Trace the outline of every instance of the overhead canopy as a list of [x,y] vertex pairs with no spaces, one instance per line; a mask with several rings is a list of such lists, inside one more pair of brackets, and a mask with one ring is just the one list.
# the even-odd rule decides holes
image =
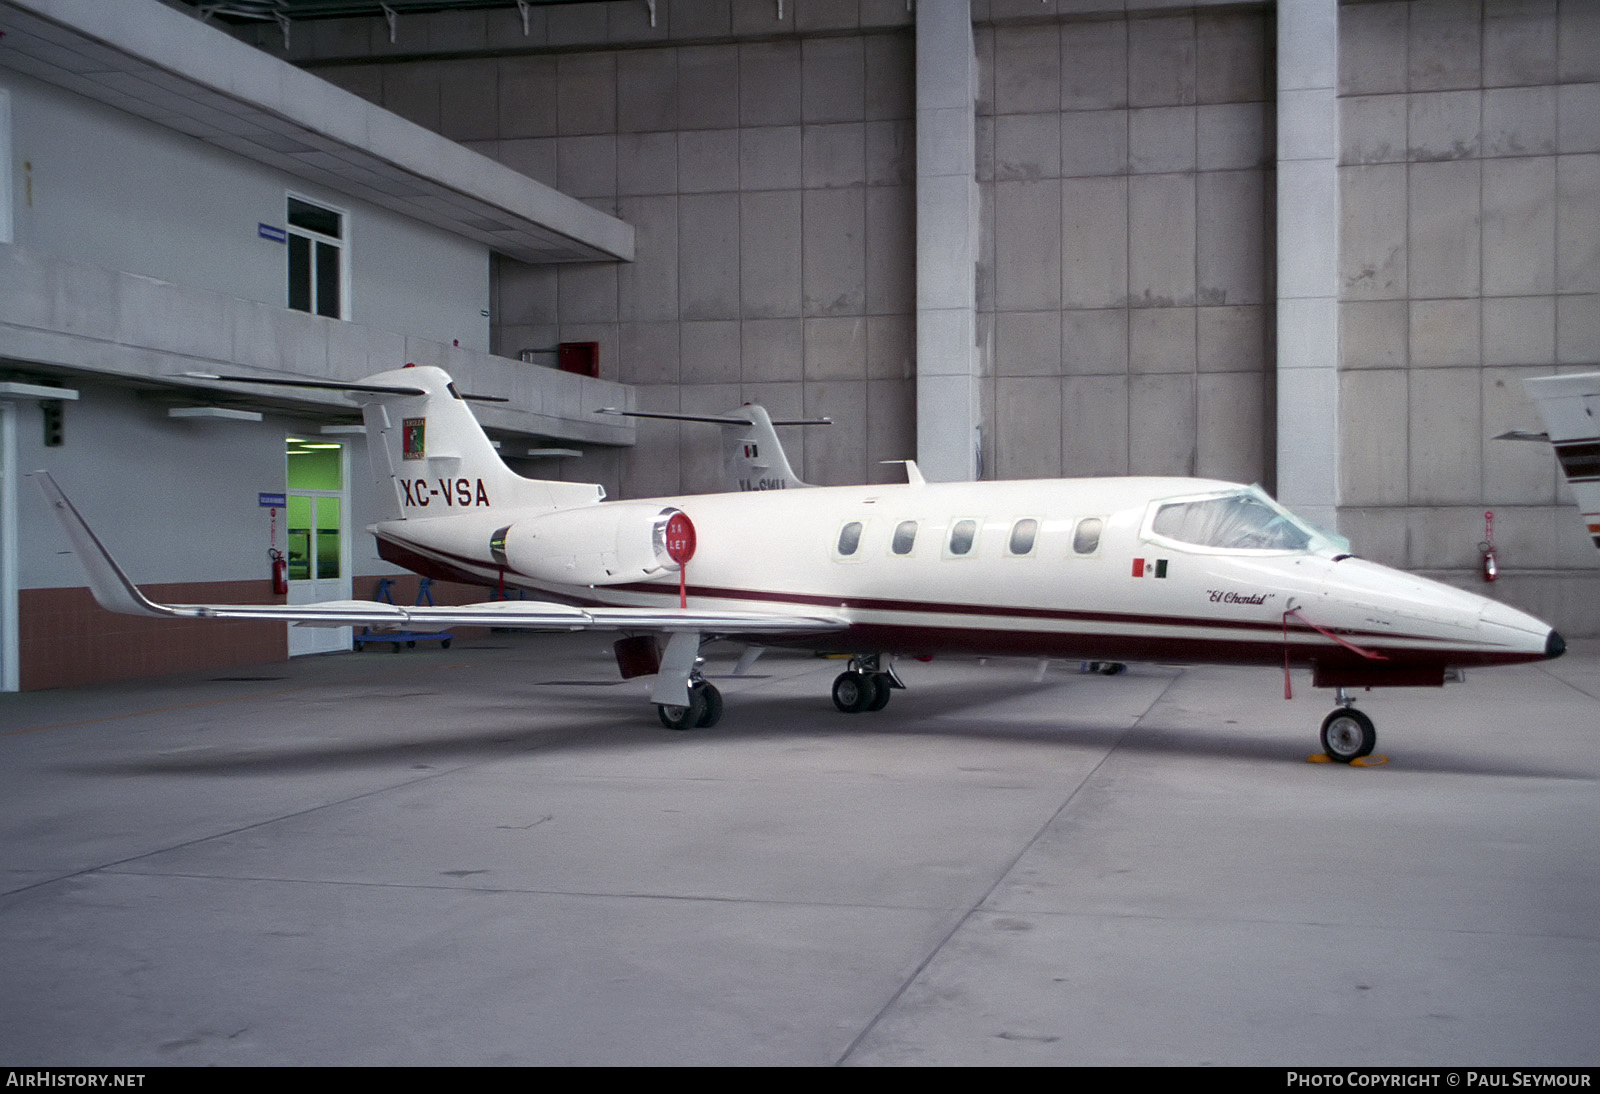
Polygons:
[[482,243],[497,252],[530,263],[633,260],[633,227],[237,40],[155,0],[0,0],[0,64],[291,174]]

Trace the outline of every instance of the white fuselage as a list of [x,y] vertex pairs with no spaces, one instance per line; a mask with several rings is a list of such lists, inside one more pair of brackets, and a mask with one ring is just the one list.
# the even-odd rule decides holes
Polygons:
[[[860,486],[675,497],[626,504],[680,509],[694,521],[698,543],[684,580],[690,608],[833,612],[851,620],[847,630],[796,638],[796,644],[843,651],[918,654],[961,652],[1111,660],[1259,662],[1313,661],[1328,683],[1438,683],[1446,666],[1542,660],[1552,633],[1544,623],[1493,601],[1344,555],[1333,550],[1236,550],[1185,543],[1153,531],[1153,517],[1164,500],[1246,489],[1226,483],[1172,477]],[[578,585],[536,580],[496,562],[489,540],[520,515],[500,510],[384,522],[374,527],[384,557],[425,573],[585,604],[664,608],[679,604],[679,574],[667,571],[610,584]],[[842,532],[859,524],[854,551],[841,551]],[[906,529],[916,524],[908,551]]]

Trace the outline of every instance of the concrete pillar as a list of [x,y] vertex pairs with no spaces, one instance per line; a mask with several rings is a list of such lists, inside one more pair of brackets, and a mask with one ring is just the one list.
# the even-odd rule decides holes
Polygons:
[[1277,7],[1277,496],[1283,503],[1317,525],[1334,531],[1338,501],[1338,185],[1337,166],[1339,142],[1337,103],[1338,43],[1338,0],[1279,0]]
[[18,600],[17,462],[16,409],[12,401],[0,397],[0,692],[18,691],[20,687],[18,644],[19,640]]
[[917,338],[917,460],[927,479],[937,481],[963,481],[977,478],[980,411],[977,369],[975,266],[978,246],[979,208],[975,168],[975,94],[976,64],[969,0],[921,0],[916,6],[917,245],[916,250]]

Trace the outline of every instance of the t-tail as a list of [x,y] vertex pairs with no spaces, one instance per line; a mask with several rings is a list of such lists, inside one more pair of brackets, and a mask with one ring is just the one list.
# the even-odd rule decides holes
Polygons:
[[774,420],[763,406],[751,403],[743,405],[724,414],[712,415],[647,411],[628,411],[615,408],[603,408],[600,413],[676,421],[709,423],[721,426],[724,476],[724,489],[728,492],[739,492],[809,488],[813,485],[802,480],[795,474],[774,427],[778,425],[832,425],[830,418],[792,419]]
[[604,489],[600,485],[525,478],[513,472],[501,459],[468,405],[468,400],[506,401],[492,396],[463,395],[446,372],[433,366],[408,366],[351,382],[189,374],[196,378],[253,384],[338,390],[362,407],[381,520],[405,520],[502,509],[551,510],[591,504],[604,498]]
[[[811,486],[795,474],[775,430],[773,421],[764,407],[749,403],[733,412],[721,426],[725,477],[730,490],[747,491],[805,488]],[[801,423],[787,422],[783,424],[819,424],[826,419]]]
[[[385,519],[413,519],[500,508],[525,509],[557,509],[596,502],[605,496],[599,485],[524,478],[506,467],[449,375],[437,367],[415,366],[367,377],[361,384],[394,389],[388,392],[352,390],[349,396],[362,403],[370,456],[379,497],[393,501]],[[401,387],[411,387],[417,394],[396,394]]]

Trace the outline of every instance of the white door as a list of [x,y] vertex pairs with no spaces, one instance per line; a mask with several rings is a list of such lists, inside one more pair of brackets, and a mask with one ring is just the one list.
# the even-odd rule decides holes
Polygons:
[[[347,452],[342,444],[319,440],[311,441],[290,437],[286,444],[288,604],[352,598],[348,521]],[[290,656],[348,650],[351,645],[351,627],[329,628],[291,625],[288,632]]]

